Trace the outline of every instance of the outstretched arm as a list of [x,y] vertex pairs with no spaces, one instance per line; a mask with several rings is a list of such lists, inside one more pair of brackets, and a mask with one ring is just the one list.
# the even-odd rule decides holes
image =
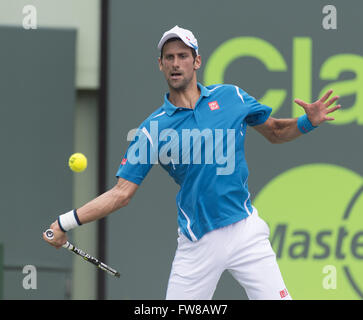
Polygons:
[[[127,205],[130,200],[135,193],[138,187],[138,185],[125,179],[119,178],[118,183],[111,189],[107,191],[78,209],[77,210],[77,215],[81,224],[83,224],[100,219],[117,210]],[[62,246],[67,240],[66,233],[61,230],[57,220],[50,226],[54,233],[54,239],[52,240],[47,239],[43,233],[43,239],[52,245],[58,248]]]
[[[298,118],[290,119],[278,119],[270,117],[265,123],[253,127],[272,143],[281,143],[290,141],[302,135],[305,130],[303,125],[299,124],[300,128],[298,126]],[[341,105],[337,105],[333,107],[329,108],[340,96],[335,96],[329,100],[328,99],[334,90],[329,90],[325,95],[313,103],[309,104],[299,99],[293,101],[303,108],[308,119],[313,127],[315,127],[326,121],[332,121],[335,119],[328,115],[341,107]]]

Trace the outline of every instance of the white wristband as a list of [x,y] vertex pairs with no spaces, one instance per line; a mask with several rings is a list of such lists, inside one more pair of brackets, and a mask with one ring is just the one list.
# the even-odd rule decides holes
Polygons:
[[59,216],[58,218],[58,222],[60,229],[64,232],[68,231],[80,225],[81,225],[77,215],[76,209],[73,210]]

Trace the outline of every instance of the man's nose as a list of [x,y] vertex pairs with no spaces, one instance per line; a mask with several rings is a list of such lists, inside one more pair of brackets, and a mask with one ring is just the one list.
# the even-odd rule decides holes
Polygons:
[[179,67],[179,58],[177,57],[176,56],[173,60],[172,65],[174,68]]

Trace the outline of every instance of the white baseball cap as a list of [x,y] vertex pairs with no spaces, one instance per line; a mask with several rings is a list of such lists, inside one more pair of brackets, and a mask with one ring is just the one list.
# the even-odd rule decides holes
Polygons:
[[180,28],[180,27],[176,25],[176,26],[169,30],[164,33],[158,45],[158,49],[161,50],[165,42],[170,39],[175,37],[179,38],[188,46],[194,49],[198,55],[198,43],[192,32],[186,29]]

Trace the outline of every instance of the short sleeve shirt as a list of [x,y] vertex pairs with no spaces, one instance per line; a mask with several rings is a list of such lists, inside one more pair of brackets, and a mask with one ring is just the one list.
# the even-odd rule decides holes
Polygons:
[[130,144],[118,170],[116,176],[140,185],[154,164],[160,164],[180,187],[176,200],[179,229],[192,241],[197,241],[209,231],[229,225],[245,218],[253,212],[248,187],[248,169],[245,157],[244,142],[247,125],[254,126],[264,123],[268,118],[272,110],[270,107],[261,104],[254,98],[237,86],[224,84],[205,87],[198,83],[201,94],[194,109],[177,107],[170,103],[168,92],[164,98],[164,104],[154,112],[139,126],[134,139]]

